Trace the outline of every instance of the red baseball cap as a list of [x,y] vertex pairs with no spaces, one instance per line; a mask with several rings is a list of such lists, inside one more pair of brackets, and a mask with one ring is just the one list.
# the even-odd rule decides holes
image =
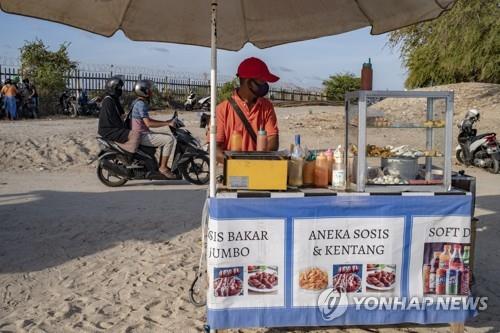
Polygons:
[[279,80],[279,77],[275,75],[270,72],[267,66],[263,61],[259,59],[254,57],[250,57],[241,62],[238,67],[237,76],[241,78],[247,78],[260,80],[273,83]]

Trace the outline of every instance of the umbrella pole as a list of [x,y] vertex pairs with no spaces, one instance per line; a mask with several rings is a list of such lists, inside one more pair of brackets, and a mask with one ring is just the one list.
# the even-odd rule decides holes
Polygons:
[[217,0],[213,0],[211,6],[211,70],[210,72],[211,78],[210,95],[211,93],[210,108],[210,140],[209,144],[210,170],[209,195],[212,199],[216,194],[216,150],[216,110],[217,76],[217,14]]
[[[210,168],[209,197],[214,198],[216,194],[216,116],[216,110],[217,78],[217,0],[213,0],[211,6],[211,51],[210,92],[211,97],[210,102],[210,139],[209,146]],[[218,332],[214,329],[211,329],[208,325],[205,325],[205,332],[214,333]]]

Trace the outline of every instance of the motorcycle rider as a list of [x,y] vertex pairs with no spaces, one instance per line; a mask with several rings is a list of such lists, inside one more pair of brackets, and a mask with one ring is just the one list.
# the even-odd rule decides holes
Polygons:
[[105,97],[103,98],[101,110],[99,115],[98,134],[106,140],[115,141],[121,148],[130,153],[134,153],[137,149],[140,139],[140,133],[136,131],[128,129],[122,117],[125,113],[119,99],[122,94],[123,84],[124,86],[123,80],[119,77],[112,77],[106,82],[105,91]]
[[177,179],[176,175],[172,173],[167,164],[175,142],[175,138],[171,135],[167,133],[159,133],[151,131],[150,128],[156,128],[174,125],[171,121],[162,121],[154,119],[149,116],[150,106],[150,101],[153,94],[153,86],[151,81],[147,80],[138,80],[134,87],[134,92],[137,96],[137,99],[132,103],[131,120],[131,129],[141,133],[140,142],[141,145],[153,147],[160,147],[164,150],[160,162],[159,172],[161,172],[167,179]]

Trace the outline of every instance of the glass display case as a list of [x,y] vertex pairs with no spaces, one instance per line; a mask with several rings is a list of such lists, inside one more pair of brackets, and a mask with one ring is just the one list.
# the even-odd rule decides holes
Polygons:
[[453,92],[427,91],[357,91],[346,94],[345,107],[346,121],[345,146],[346,190],[361,192],[444,191],[450,190],[451,184],[452,131],[453,111]]

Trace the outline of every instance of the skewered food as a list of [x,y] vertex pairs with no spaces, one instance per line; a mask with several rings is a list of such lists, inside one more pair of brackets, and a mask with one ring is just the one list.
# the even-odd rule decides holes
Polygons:
[[242,282],[239,278],[235,276],[225,277],[219,278],[214,281],[214,290],[215,296],[219,297],[223,297],[240,295],[242,288]]
[[356,264],[351,266],[346,266],[340,267],[337,274],[333,278],[333,288],[340,292],[354,292],[358,291],[361,286],[361,278],[355,273],[359,273],[359,268]]

